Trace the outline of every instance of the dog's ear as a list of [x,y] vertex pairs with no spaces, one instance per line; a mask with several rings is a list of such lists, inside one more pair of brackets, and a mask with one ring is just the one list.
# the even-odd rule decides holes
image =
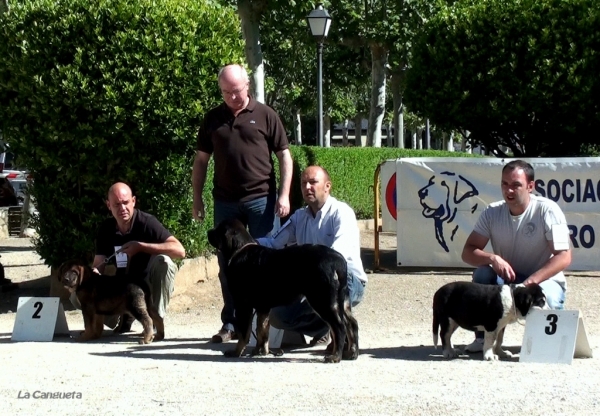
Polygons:
[[214,247],[218,249],[218,240],[217,236],[216,231],[215,229],[212,229],[207,232],[207,234],[208,242]]
[[55,278],[60,282],[62,282],[62,279],[67,270],[69,269],[72,262],[71,260],[67,260],[62,263],[57,269]]
[[540,300],[540,293],[545,303],[545,297],[542,290],[540,286],[534,284],[526,286],[522,284],[516,284],[513,290],[513,296],[515,304],[515,307],[524,318],[534,306],[539,306]]
[[86,280],[91,277],[91,276],[93,272],[91,268],[85,264],[81,263],[82,264],[78,264],[73,268],[75,268],[78,275],[78,286]]

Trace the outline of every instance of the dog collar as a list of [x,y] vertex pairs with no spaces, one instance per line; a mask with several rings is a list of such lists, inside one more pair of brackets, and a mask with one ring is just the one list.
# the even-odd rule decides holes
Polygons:
[[257,245],[259,244],[252,242],[254,243],[247,243],[240,248],[235,251],[230,258],[228,262],[228,266],[229,266],[233,258],[238,254],[245,248],[250,245]]

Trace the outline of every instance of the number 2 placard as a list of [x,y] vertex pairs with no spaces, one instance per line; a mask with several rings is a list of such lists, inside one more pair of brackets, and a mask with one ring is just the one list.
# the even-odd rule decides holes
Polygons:
[[11,341],[52,341],[55,334],[69,334],[68,327],[63,307],[58,297],[19,297],[17,312],[15,319]]

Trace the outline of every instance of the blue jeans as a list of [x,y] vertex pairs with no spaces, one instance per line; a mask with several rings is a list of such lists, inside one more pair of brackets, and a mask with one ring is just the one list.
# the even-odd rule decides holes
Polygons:
[[[564,289],[555,280],[546,280],[539,285],[541,287],[546,297],[546,302],[551,309],[560,310],[564,309],[564,305],[566,294]],[[473,272],[472,281],[476,283],[497,285],[497,276],[495,271],[489,266],[480,266]],[[521,283],[526,280],[529,276],[517,272],[514,283]],[[483,331],[476,331],[476,338],[483,339],[484,335]]]
[[[247,226],[250,234],[253,238],[260,238],[269,234],[273,228],[275,217],[275,210],[276,196],[274,193],[267,196],[246,202],[226,202],[214,200],[214,222],[215,226],[224,220],[234,218],[238,219]],[[217,255],[220,271],[219,276],[224,304],[221,314],[221,318],[223,325],[223,329],[234,331],[235,315],[233,300],[229,291],[226,278],[223,271],[227,265],[219,252]]]
[[[303,297],[289,305],[272,308],[269,316],[270,324],[276,328],[295,331],[313,337],[321,338],[327,334],[329,330],[329,326],[324,322]],[[364,294],[364,283],[350,273],[348,273],[348,288],[351,305],[353,307],[357,305],[362,301]]]

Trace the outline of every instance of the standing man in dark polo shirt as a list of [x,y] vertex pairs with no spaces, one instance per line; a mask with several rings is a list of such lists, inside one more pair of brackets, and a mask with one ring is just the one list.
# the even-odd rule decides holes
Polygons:
[[[228,65],[219,70],[218,81],[225,102],[207,113],[199,130],[192,179],[194,196],[193,217],[200,222],[206,216],[202,196],[210,156],[214,155],[214,169],[213,188],[215,225],[226,219],[237,218],[247,225],[250,234],[255,238],[267,236],[273,227],[275,216],[286,217],[290,210],[289,196],[293,166],[287,138],[283,125],[274,110],[248,96],[249,78],[245,69],[239,65]],[[219,254],[220,278],[224,303],[221,315],[222,327],[212,338],[212,342],[226,342],[235,338],[234,325],[235,318],[233,304],[223,272],[223,262]],[[271,153],[275,153],[279,161],[280,171],[280,188],[277,196],[275,171]]]
[[[181,243],[152,215],[135,208],[136,199],[128,185],[119,182],[112,185],[108,192],[107,206],[112,213],[112,217],[104,221],[99,229],[96,242],[96,254],[94,260],[94,271],[100,273],[104,271],[106,258],[112,257],[116,258],[117,275],[127,274],[134,277],[147,280],[151,289],[153,302],[162,318],[166,315],[166,309],[174,288],[174,279],[177,267],[172,260],[185,257],[185,251]],[[134,319],[128,315],[122,321],[118,332],[128,332]],[[115,327],[117,320],[113,318],[105,321],[108,327]],[[71,296],[71,300],[76,307],[80,308],[76,297]]]

